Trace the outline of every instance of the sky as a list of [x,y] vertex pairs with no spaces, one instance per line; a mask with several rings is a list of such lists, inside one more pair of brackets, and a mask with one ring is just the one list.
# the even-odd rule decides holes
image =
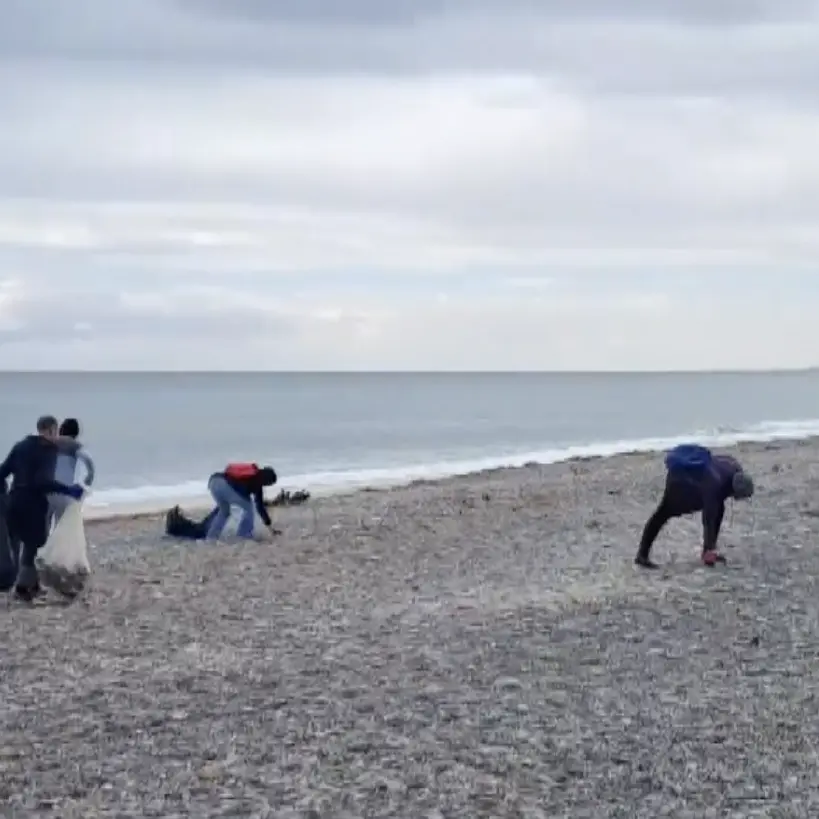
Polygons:
[[0,21],[0,369],[601,370],[772,368],[819,366],[819,1],[800,0],[105,0],[2,0]]

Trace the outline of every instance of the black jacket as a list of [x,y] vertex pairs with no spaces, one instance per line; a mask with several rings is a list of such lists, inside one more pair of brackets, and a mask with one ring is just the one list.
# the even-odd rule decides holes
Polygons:
[[735,475],[742,471],[742,466],[736,459],[726,455],[716,455],[713,459],[708,469],[695,475],[669,472],[667,479],[665,502],[671,514],[682,515],[702,511],[704,531],[704,548],[708,550],[716,548],[716,541],[725,510],[725,502],[733,496],[733,483]]
[[0,466],[0,492],[6,493],[8,478],[12,479],[11,493],[24,492],[41,494],[52,493],[65,494],[68,487],[54,480],[54,476],[58,452],[69,452],[80,448],[78,443],[66,440],[52,441],[40,435],[29,435],[14,445]]

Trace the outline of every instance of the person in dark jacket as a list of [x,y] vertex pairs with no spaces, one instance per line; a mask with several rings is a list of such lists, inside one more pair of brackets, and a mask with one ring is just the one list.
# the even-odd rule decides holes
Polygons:
[[[37,423],[37,433],[26,437],[14,445],[0,467],[0,492],[8,494],[6,500],[6,522],[11,543],[20,547],[19,563],[15,591],[19,597],[29,600],[39,592],[39,581],[34,562],[37,552],[47,541],[48,493],[59,493],[77,499],[82,496],[83,488],[77,485],[67,486],[58,482],[54,478],[57,456],[60,452],[75,454],[79,446],[76,442],[58,437],[58,425],[54,416],[42,416]],[[9,477],[13,481],[9,491],[7,486]]]
[[278,476],[272,467],[259,467],[255,464],[232,464],[223,472],[214,473],[209,479],[208,488],[216,504],[216,513],[210,523],[207,533],[207,540],[216,540],[220,538],[230,515],[232,507],[238,507],[242,513],[238,528],[238,536],[244,538],[252,538],[254,533],[254,507],[266,527],[274,534],[272,523],[264,502],[263,488],[275,485]]
[[651,548],[661,530],[670,519],[698,512],[702,512],[703,534],[702,562],[709,566],[726,562],[724,557],[717,551],[717,543],[725,510],[725,502],[730,498],[741,500],[750,499],[755,491],[753,481],[736,459],[726,455],[714,455],[708,467],[697,473],[668,471],[663,495],[657,508],[645,525],[635,562],[638,566],[651,569],[658,567],[650,558]]

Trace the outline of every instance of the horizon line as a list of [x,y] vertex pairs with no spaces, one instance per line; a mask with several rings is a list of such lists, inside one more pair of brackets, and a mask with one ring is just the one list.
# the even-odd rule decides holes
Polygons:
[[819,372],[819,365],[799,367],[759,368],[679,369],[594,370],[590,369],[525,370],[497,369],[479,370],[471,369],[411,370],[407,369],[385,370],[327,370],[223,369],[206,370],[200,369],[35,369],[22,370],[0,369],[0,375],[50,375],[54,376],[77,375],[254,375],[331,376],[428,375],[432,376],[489,375],[607,376],[616,375],[765,375]]

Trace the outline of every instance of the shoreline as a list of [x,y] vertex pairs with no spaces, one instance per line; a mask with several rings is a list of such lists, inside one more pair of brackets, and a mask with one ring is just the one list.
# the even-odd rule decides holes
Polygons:
[[[316,515],[324,507],[353,502],[357,500],[388,497],[393,494],[424,487],[443,492],[454,491],[481,481],[513,480],[530,474],[534,471],[547,474],[551,472],[559,473],[602,463],[627,467],[632,464],[655,462],[661,474],[664,470],[661,458],[664,450],[637,449],[609,455],[593,455],[577,456],[549,463],[529,462],[520,466],[502,466],[442,477],[417,479],[389,486],[366,486],[313,494],[305,504],[268,508],[272,517],[300,509]],[[713,446],[714,451],[733,454],[741,459],[745,455],[753,455],[789,447],[810,447],[819,443],[819,435],[800,438],[783,438],[761,441],[746,441],[724,446]],[[102,516],[84,514],[85,525],[92,529],[114,526],[118,524],[161,523],[173,504],[161,510],[124,511]],[[195,516],[207,513],[210,504],[190,505],[178,504],[184,513]]]
[[[616,457],[631,454],[658,454],[682,443],[697,442],[716,450],[785,441],[810,441],[819,436],[812,423],[805,421],[774,422],[780,428],[773,431],[766,421],[745,430],[710,434],[680,435],[617,441],[603,441],[565,446],[523,453],[462,460],[446,461],[434,464],[363,469],[356,473],[338,473],[352,475],[367,476],[334,481],[326,476],[332,473],[298,474],[280,481],[276,486],[275,493],[285,488],[289,491],[307,490],[313,499],[350,495],[360,491],[388,491],[409,486],[418,481],[444,481],[505,469],[518,469],[530,465],[546,466],[589,459]],[[95,505],[93,493],[84,509],[84,518],[87,522],[138,517],[157,517],[175,505],[195,513],[205,513],[212,504],[204,484],[201,493],[171,495],[170,490],[166,500],[121,501]],[[131,490],[106,489],[99,494],[118,493]]]

